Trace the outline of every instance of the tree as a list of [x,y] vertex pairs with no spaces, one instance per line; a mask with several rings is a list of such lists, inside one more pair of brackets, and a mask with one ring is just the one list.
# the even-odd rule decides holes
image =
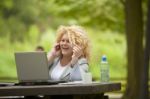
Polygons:
[[[61,20],[64,20],[64,23],[75,24],[80,24],[86,26],[88,26],[100,29],[101,30],[105,30],[109,29],[113,31],[118,31],[122,33],[124,30],[124,26],[123,22],[124,14],[122,10],[123,10],[123,6],[120,1],[121,0],[111,0],[113,1],[107,0],[51,0],[49,3],[49,8],[48,8],[53,17],[61,18]],[[54,20],[57,18],[53,18]]]
[[35,24],[41,28],[41,24],[44,25],[48,23],[47,18],[48,20],[47,12],[48,14],[48,10],[46,8],[45,10],[45,5],[44,5],[46,2],[42,0],[38,1],[40,0],[1,0],[0,7],[0,27],[1,27],[0,31],[0,35],[1,37],[10,36],[10,40],[11,42],[16,41],[23,41],[24,39],[24,38],[28,37],[28,30],[31,25]]
[[23,41],[23,39],[28,37],[28,31],[30,26],[34,24],[35,25],[41,30],[47,28],[51,27],[54,28],[58,27],[58,25],[63,24],[79,24],[84,26],[88,26],[92,27],[96,29],[105,30],[110,29],[108,30],[116,31],[122,33],[123,33],[124,29],[123,19],[124,15],[122,10],[123,8],[122,3],[121,5],[120,0],[111,0],[113,1],[107,0],[100,0],[102,1],[96,0],[1,0],[0,7],[0,27],[1,27],[0,31],[0,35],[1,37],[5,37],[6,35],[10,35],[10,41]]
[[146,42],[144,52],[144,61],[143,68],[141,70],[141,78],[140,83],[141,81],[140,89],[141,87],[140,99],[148,99],[148,80],[149,76],[147,75],[149,75],[148,71],[149,73],[149,68],[150,54],[150,0],[148,0],[148,12],[147,16],[146,31],[145,37],[146,36],[145,38],[146,40],[145,44]]
[[[143,89],[143,84],[148,84],[146,80],[143,81],[146,83],[142,83],[142,79],[144,75],[142,75],[144,71],[143,72],[144,64],[143,66],[144,62],[143,39],[144,30],[143,32],[143,23],[142,6],[142,1],[140,0],[126,0],[125,4],[126,28],[127,46],[127,58],[128,62],[127,65],[127,69],[128,73],[127,74],[127,84],[126,91],[123,98],[126,99],[148,99],[147,92],[148,94],[148,90],[145,91]],[[144,94],[143,91],[145,92]],[[146,71],[148,71],[147,69]]]

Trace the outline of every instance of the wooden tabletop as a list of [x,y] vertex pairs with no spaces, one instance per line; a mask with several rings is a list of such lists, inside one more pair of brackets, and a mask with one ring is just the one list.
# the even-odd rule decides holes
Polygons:
[[18,96],[35,95],[70,95],[91,94],[96,94],[115,91],[121,90],[121,83],[117,83],[111,82],[107,83],[93,82],[95,83],[85,84],[80,83],[74,84],[65,84],[49,85],[41,85],[19,86],[1,86],[0,89],[0,96]]

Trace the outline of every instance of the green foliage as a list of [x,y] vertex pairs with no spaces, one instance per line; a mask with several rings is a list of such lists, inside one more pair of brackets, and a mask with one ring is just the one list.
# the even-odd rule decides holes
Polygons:
[[[103,31],[98,31],[88,28],[85,29],[87,30],[91,41],[91,47],[92,45],[91,52],[92,52],[90,64],[90,71],[92,72],[94,79],[98,80],[100,75],[100,60],[102,55],[105,54],[107,55],[109,61],[110,67],[110,76],[111,78],[118,77],[120,78],[121,77],[125,78],[126,76],[126,66],[125,45],[125,40],[124,35],[116,33],[111,33],[110,31],[106,31],[102,32]],[[3,46],[4,44],[4,47],[0,49],[1,51],[0,55],[1,59],[0,63],[1,65],[0,72],[1,76],[16,77],[16,70],[14,56],[14,52],[21,51],[34,51],[36,46],[38,45],[42,45],[47,53],[50,50],[54,43],[55,39],[55,31],[52,29],[48,29],[45,33],[41,34],[41,38],[39,39],[36,33],[38,33],[37,27],[33,26],[30,29],[32,39],[25,40],[24,42],[20,42],[10,43],[9,40],[9,36],[0,40],[0,45]],[[3,42],[6,42],[7,44],[6,46]],[[7,73],[11,71],[11,74]],[[5,53],[2,52],[5,51]],[[37,42],[39,43],[34,43]]]
[[16,77],[16,70],[14,58],[13,51],[13,45],[10,44],[9,39],[10,38],[1,38],[0,41],[0,47],[1,45],[0,50],[0,58],[1,58],[0,63],[1,67],[0,65],[0,77]]
[[[0,27],[1,25],[2,29],[0,29],[0,35],[4,37],[9,34],[10,36],[10,41],[12,42],[17,41],[21,41],[23,42],[25,38],[28,38],[29,32],[28,32],[30,25],[31,25],[35,24],[41,28],[41,23],[42,25],[45,21],[46,23],[46,16],[45,16],[47,12],[46,11],[43,11],[44,5],[42,0],[41,1],[37,0],[1,0],[0,15],[1,15],[0,20]],[[44,24],[43,26],[45,26]]]
[[[55,36],[56,28],[60,25],[80,24],[85,27],[88,32],[92,42],[91,41],[92,49],[92,53],[90,65],[91,70],[95,78],[98,79],[99,77],[99,68],[100,58],[104,53],[108,56],[110,67],[111,77],[125,77],[126,75],[125,69],[126,61],[125,51],[126,53],[125,39],[123,34],[124,28],[124,19],[123,6],[119,0],[111,0],[113,1],[107,0],[1,0],[0,7],[0,47],[0,55],[1,59],[0,64],[1,65],[0,72],[1,76],[9,76],[16,77],[16,72],[14,60],[14,52],[19,51],[34,51],[37,45],[41,45],[46,49],[44,50],[48,52],[53,45],[55,40]],[[11,74],[8,73],[11,72]]]
[[51,0],[51,5],[49,9],[52,14],[54,14],[51,16],[56,16],[56,17],[60,16],[60,18],[65,19],[67,18],[67,20],[72,20],[70,24],[80,24],[84,25],[97,27],[100,29],[106,29],[108,28],[117,31],[123,31],[124,29],[122,28],[124,23],[123,19],[124,17],[123,10],[123,6],[120,1],[120,0],[111,1],[109,0],[87,0],[78,0],[80,1],[72,0]]
[[33,25],[30,29],[30,35],[29,39],[27,39],[23,42],[15,42],[13,43],[9,41],[10,37],[9,35],[5,37],[6,38],[1,37],[0,42],[0,46],[3,46],[1,47],[0,48],[0,59],[1,57],[0,63],[1,67],[0,68],[0,77],[15,77],[17,76],[15,60],[14,55],[15,52],[24,51],[34,51],[37,45],[42,45],[45,49],[45,51],[49,51],[52,46],[53,42],[54,44],[54,39],[55,35],[52,31],[54,30],[49,29],[46,33],[42,34],[40,39],[39,39],[37,34],[38,32],[37,28],[34,26]]
[[117,77],[121,77],[125,78],[126,76],[126,47],[124,35],[116,33],[113,33],[110,31],[101,32],[97,31],[90,31],[89,29],[89,37],[94,39],[91,39],[92,43],[92,52],[90,68],[95,77],[93,78],[97,79],[99,78],[100,68],[100,66],[101,56],[105,54],[106,55],[107,55],[110,66],[110,77],[112,78]]
[[2,36],[6,36],[7,34],[11,35],[10,40],[11,42],[18,41],[24,41],[24,39],[28,38],[30,32],[28,32],[30,28],[30,26],[35,25],[39,28],[39,32],[40,31],[46,30],[50,26],[54,28],[58,27],[58,25],[63,24],[67,24],[65,25],[72,24],[79,24],[96,28],[105,30],[109,28],[110,29],[114,31],[119,31],[119,32],[124,30],[123,25],[124,23],[123,18],[124,20],[123,7],[119,0],[112,1],[108,0],[100,0],[102,1],[96,0],[67,0],[1,0],[0,13],[0,26],[3,27],[0,31],[0,35]]
[[0,52],[0,57],[3,57],[0,61],[1,66],[0,71],[0,75],[1,73],[0,77],[16,77],[16,69],[13,55],[14,54],[7,52],[6,51],[4,55],[4,52]]

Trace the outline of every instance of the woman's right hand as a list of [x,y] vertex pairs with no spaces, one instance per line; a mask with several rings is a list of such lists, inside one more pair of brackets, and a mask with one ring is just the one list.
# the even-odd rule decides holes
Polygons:
[[50,52],[49,51],[48,57],[53,57],[54,58],[60,56],[61,50],[60,52],[60,47],[59,43],[56,43]]
[[60,44],[58,43],[56,43],[52,49],[53,55],[56,57],[60,56],[61,51],[60,50]]

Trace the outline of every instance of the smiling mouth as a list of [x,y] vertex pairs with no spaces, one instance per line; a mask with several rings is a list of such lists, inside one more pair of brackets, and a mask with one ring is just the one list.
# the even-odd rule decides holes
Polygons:
[[62,48],[62,50],[68,50],[70,48]]

